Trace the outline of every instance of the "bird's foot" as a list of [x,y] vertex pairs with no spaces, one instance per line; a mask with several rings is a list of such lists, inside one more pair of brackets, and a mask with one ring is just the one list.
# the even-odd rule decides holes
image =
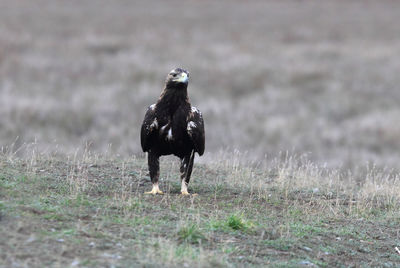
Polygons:
[[189,196],[194,197],[199,195],[196,193],[190,194],[189,192],[185,191],[181,191],[181,196],[184,197]]
[[184,196],[190,196],[190,195],[187,190],[185,191],[181,191],[181,195]]
[[187,185],[189,185],[186,182],[182,181],[181,192],[181,196],[191,196],[193,197],[199,195],[197,194],[190,194],[188,191]]
[[156,190],[152,189],[151,191],[143,193],[146,194],[151,194],[155,195],[158,194],[163,195],[164,193],[160,190]]
[[163,193],[159,188],[158,184],[153,184],[153,187],[151,191],[147,192],[144,193],[147,194],[151,194],[155,195],[158,194],[162,195]]

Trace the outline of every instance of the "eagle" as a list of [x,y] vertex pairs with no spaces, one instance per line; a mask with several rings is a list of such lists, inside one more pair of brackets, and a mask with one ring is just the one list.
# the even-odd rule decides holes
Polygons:
[[181,190],[181,195],[189,195],[188,190],[188,186],[192,171],[195,154],[203,155],[205,148],[205,133],[203,117],[200,111],[195,107],[191,106],[187,91],[189,79],[189,72],[181,68],[175,68],[167,75],[164,87],[159,98],[156,103],[151,105],[147,108],[141,128],[141,145],[143,152],[148,152],[148,165],[152,186],[152,190],[144,194],[164,194],[159,188],[158,182],[160,173],[159,162],[160,156],[167,155],[174,155],[180,158],[180,168]]

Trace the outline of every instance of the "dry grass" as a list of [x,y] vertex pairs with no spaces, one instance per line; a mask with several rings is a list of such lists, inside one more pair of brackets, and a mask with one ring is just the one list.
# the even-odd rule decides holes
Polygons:
[[[354,173],[318,165],[311,161],[305,156],[295,156],[285,153],[279,157],[270,160],[266,159],[262,162],[257,163],[245,161],[246,156],[241,156],[238,151],[234,154],[224,153],[217,158],[222,160],[215,160],[209,167],[216,170],[230,170],[219,183],[224,183],[250,191],[250,195],[267,200],[272,188],[284,194],[285,198],[297,197],[299,202],[304,202],[303,198],[318,200],[318,206],[328,206],[329,213],[347,213],[352,214],[351,210],[364,211],[373,211],[376,207],[389,208],[395,208],[400,202],[400,181],[399,174],[390,170],[380,169],[374,166],[360,168]],[[340,204],[344,204],[349,211],[344,211]]]
[[260,266],[300,266],[304,264],[321,266],[384,265],[394,268],[400,259],[394,247],[399,246],[400,238],[398,233],[400,196],[398,191],[400,182],[396,174],[374,168],[366,168],[357,176],[314,164],[306,158],[287,155],[260,163],[243,163],[238,153],[211,164],[196,164],[190,189],[199,195],[185,198],[179,196],[179,177],[177,160],[168,159],[162,160],[161,177],[161,187],[166,194],[162,196],[147,196],[142,193],[151,187],[147,173],[146,161],[142,158],[119,159],[102,156],[86,150],[65,158],[57,158],[51,155],[34,153],[29,160],[6,154],[1,157],[0,192],[0,210],[2,226],[0,230],[1,266],[74,266],[91,267],[101,265],[132,266],[191,266],[198,267],[219,266],[226,267],[247,265]]

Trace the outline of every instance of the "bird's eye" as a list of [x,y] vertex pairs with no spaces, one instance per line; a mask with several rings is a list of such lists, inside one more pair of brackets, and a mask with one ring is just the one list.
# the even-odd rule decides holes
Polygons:
[[174,77],[176,77],[178,75],[175,73],[170,74]]

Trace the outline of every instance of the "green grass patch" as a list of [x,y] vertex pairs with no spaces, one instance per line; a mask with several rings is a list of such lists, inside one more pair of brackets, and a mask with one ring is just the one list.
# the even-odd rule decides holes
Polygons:
[[205,241],[206,241],[206,238],[199,228],[196,224],[190,224],[180,228],[177,234],[180,241],[187,243],[194,244],[200,244]]
[[305,224],[299,221],[290,224],[290,230],[292,234],[298,238],[301,238],[310,237],[315,235],[319,235],[323,233],[327,232],[327,230],[321,227],[313,226],[315,225]]
[[242,215],[232,214],[234,215],[230,215],[226,221],[226,225],[232,229],[235,230],[241,230],[245,231],[246,230],[250,227],[245,220],[244,220]]
[[264,243],[267,247],[270,247],[277,250],[284,251],[288,251],[293,248],[296,242],[294,240],[287,238],[277,238],[279,239],[271,240],[265,240]]
[[217,230],[228,232],[250,232],[255,229],[255,224],[251,221],[247,219],[242,215],[244,214],[235,213],[233,214],[228,214],[225,218],[221,219],[212,219],[208,221],[208,228],[213,231],[219,231]]

